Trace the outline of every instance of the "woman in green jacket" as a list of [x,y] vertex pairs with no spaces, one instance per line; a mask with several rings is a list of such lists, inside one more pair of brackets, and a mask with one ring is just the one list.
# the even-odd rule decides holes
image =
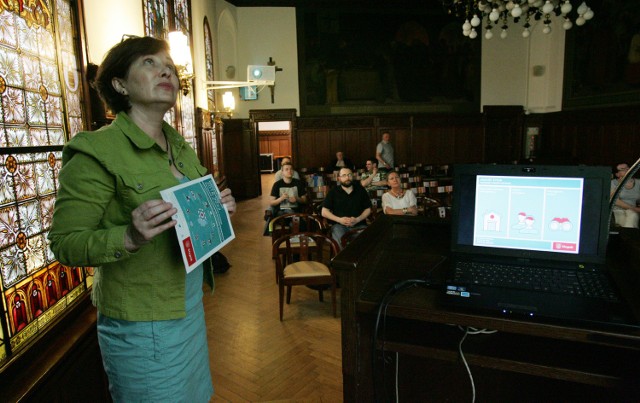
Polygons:
[[[149,37],[125,39],[109,51],[100,67],[94,84],[103,101],[117,116],[111,124],[96,131],[79,133],[65,145],[59,180],[60,184],[50,234],[51,248],[58,260],[67,266],[95,266],[92,299],[98,310],[98,338],[113,401],[208,401],[213,393],[210,372],[202,298],[202,267],[186,274],[171,217],[177,209],[160,198],[160,191],[205,174],[206,170],[200,163],[194,151],[177,131],[163,120],[165,113],[174,106],[179,88],[179,81],[165,41]],[[221,191],[221,200],[232,214],[236,203],[229,190]]]

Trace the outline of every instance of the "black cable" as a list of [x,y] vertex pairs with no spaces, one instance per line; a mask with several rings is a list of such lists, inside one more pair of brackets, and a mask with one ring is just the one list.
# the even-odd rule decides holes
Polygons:
[[[436,268],[440,266],[447,258],[446,256],[441,256],[439,261],[434,264],[424,278],[420,279],[409,279],[400,281],[396,283],[386,292],[381,301],[378,310],[374,329],[372,355],[372,378],[374,393],[374,401],[379,402],[385,400],[381,400],[378,391],[378,386],[375,381],[376,369],[376,355],[381,316],[383,320],[382,332],[383,336],[386,332],[386,313],[391,300],[398,294],[418,285],[427,286],[431,283],[427,279]],[[381,351],[383,363],[382,381],[383,391],[383,399],[386,395],[385,369],[386,369],[384,342],[385,341],[383,337]]]

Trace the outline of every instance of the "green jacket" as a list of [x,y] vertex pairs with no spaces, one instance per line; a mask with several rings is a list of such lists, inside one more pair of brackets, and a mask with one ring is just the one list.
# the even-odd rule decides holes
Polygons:
[[[185,270],[174,229],[166,231],[132,254],[124,249],[124,233],[131,220],[131,212],[144,201],[161,198],[159,191],[179,184],[170,169],[168,155],[123,112],[117,115],[113,123],[94,132],[80,132],[64,146],[59,181],[59,188],[49,237],[53,253],[61,263],[71,266],[92,266],[96,267],[92,292],[92,298],[100,313],[113,318],[134,321],[166,320],[185,317]],[[163,130],[168,139],[177,169],[191,180],[206,174],[206,168],[201,165],[194,151],[176,130],[164,122]]]

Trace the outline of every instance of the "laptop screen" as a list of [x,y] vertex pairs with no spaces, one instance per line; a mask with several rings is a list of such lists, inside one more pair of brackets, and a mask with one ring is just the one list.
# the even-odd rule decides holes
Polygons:
[[452,216],[452,251],[525,258],[596,263],[604,262],[608,237],[608,207],[611,173],[608,167],[496,165],[469,164],[454,166],[454,176]]

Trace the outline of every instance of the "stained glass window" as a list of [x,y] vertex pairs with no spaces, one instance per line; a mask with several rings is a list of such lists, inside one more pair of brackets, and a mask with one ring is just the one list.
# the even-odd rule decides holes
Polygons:
[[[207,81],[213,81],[214,79],[213,44],[211,32],[207,17],[205,17],[203,25],[204,35],[205,55],[206,71]],[[212,112],[216,110],[215,105],[215,91],[211,89],[207,91],[208,109]]]
[[[176,30],[181,31],[187,35],[190,48],[193,49],[191,41],[191,27],[189,2],[186,0],[143,0],[143,6],[145,29],[145,35],[166,39],[169,32]],[[164,120],[170,124],[178,130],[189,144],[197,151],[197,144],[195,136],[195,112],[194,107],[195,103],[193,90],[186,95],[179,93],[177,105],[165,115]],[[193,88],[193,81],[190,86]]]
[[83,88],[78,67],[78,56],[75,50],[77,26],[76,13],[68,0],[41,0],[37,2],[20,2],[20,6],[11,2],[0,2],[0,271],[2,298],[2,325],[0,329],[0,367],[16,351],[45,330],[47,326],[90,287],[90,277],[83,268],[61,266],[50,251],[47,235],[50,228],[57,189],[62,147],[66,140],[84,128]]

